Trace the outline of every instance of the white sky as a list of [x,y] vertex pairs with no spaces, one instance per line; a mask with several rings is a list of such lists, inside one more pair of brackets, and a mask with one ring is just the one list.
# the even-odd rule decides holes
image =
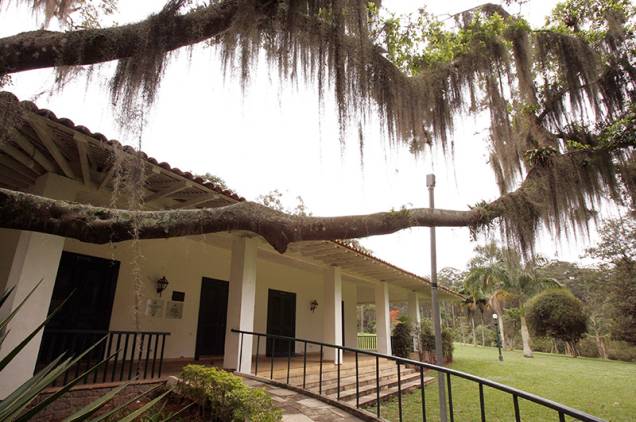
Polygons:
[[[455,165],[446,162],[442,156],[414,158],[404,149],[389,148],[376,126],[368,126],[362,169],[356,134],[352,134],[350,143],[341,151],[333,102],[328,98],[321,118],[315,90],[310,87],[281,87],[264,66],[255,72],[250,88],[243,94],[236,80],[225,80],[212,48],[195,48],[191,63],[185,52],[175,58],[169,66],[155,105],[147,117],[148,123],[143,132],[142,149],[159,160],[194,173],[210,172],[224,178],[229,186],[250,200],[277,188],[291,200],[301,194],[309,211],[321,216],[365,213],[409,206],[426,207],[428,198],[424,175],[433,171],[437,174],[436,207],[451,209],[467,209],[467,205],[497,197],[497,189],[487,163],[485,125],[469,117],[457,124],[454,140],[456,147]],[[37,104],[109,138],[136,145],[137,141],[120,133],[115,123],[106,86],[114,67],[109,64],[100,67],[89,83],[81,77],[58,94],[37,97]],[[364,239],[363,243],[379,257],[423,276],[430,273],[428,228],[417,228],[390,235]],[[440,228],[438,232],[438,268],[449,266],[463,268],[476,244],[470,242],[468,230]],[[51,87],[53,78],[50,69],[13,75],[13,86],[6,88],[22,99],[30,99]],[[456,13],[484,2],[464,0],[415,2],[399,0],[384,0],[384,6],[400,13],[412,11],[424,4],[435,14]],[[37,28],[30,12],[12,8],[0,11],[0,37]],[[141,19],[161,7],[162,1],[142,1],[120,0],[120,23]],[[576,260],[587,243],[576,244],[543,239],[539,250],[549,257]],[[521,10],[533,24],[540,24],[556,2],[552,0],[533,0]]]

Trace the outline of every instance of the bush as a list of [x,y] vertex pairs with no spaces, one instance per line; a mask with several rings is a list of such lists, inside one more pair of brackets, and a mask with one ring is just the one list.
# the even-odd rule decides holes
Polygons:
[[575,347],[576,343],[580,340],[587,330],[587,318],[584,313],[582,304],[570,291],[563,289],[554,289],[541,292],[530,300],[526,306],[526,319],[531,330],[538,336],[547,336],[564,341],[569,344],[572,355],[576,354]]
[[[435,336],[432,321],[429,319],[421,319],[419,344],[421,353],[420,359],[431,362],[434,362],[435,350]],[[452,361],[453,351],[453,335],[450,329],[446,328],[442,328],[442,342],[443,354],[445,361],[449,362]]]
[[211,421],[226,422],[243,422],[247,420],[254,422],[276,422],[281,420],[282,416],[281,411],[273,407],[271,399],[264,390],[249,388],[239,377],[221,369],[199,365],[187,365],[182,369],[181,376],[182,381],[178,386],[180,393],[199,404],[205,413],[209,413]]
[[629,362],[636,362],[636,347],[628,342],[624,341],[610,341],[608,347],[608,355],[609,359],[615,360],[619,360]]
[[413,351],[413,335],[411,325],[407,318],[401,318],[393,330],[392,337],[393,335],[392,351],[394,355],[408,359],[409,353]]

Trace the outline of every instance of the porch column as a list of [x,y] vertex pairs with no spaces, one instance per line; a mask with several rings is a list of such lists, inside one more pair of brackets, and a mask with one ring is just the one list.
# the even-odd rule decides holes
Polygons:
[[419,297],[418,297],[416,292],[410,291],[408,295],[408,317],[411,323],[415,328],[419,327],[421,321]]
[[415,291],[410,291],[408,295],[408,316],[411,327],[414,329],[413,333],[413,350],[416,351],[418,350],[418,346],[417,335],[414,333],[419,333],[420,324],[421,322],[419,297]]
[[[341,269],[336,266],[331,266],[325,272],[324,282],[325,294],[325,301],[324,306],[325,312],[324,323],[325,321],[323,341],[329,344],[343,345],[342,330],[342,284]],[[342,363],[342,353],[336,353],[336,349],[328,348],[324,352],[327,360],[333,360],[336,365]]]
[[[7,336],[0,347],[0,358],[5,356],[47,318],[53,290],[65,238],[52,235],[21,231],[15,244],[3,246],[14,250],[6,285],[7,289],[13,287],[13,292],[1,308],[0,318],[5,317],[17,307],[24,298],[41,279],[42,283],[25,303],[6,328]],[[19,386],[32,377],[34,373],[42,337],[41,329],[21,352],[2,371],[0,379],[0,399],[4,399]],[[46,174],[38,179],[30,192],[50,198],[70,200],[74,199],[77,191],[77,183],[54,174]]]
[[390,317],[389,308],[389,296],[388,285],[386,282],[382,282],[374,287],[375,297],[376,319],[377,351],[380,353],[392,355],[391,342]]
[[244,373],[251,373],[251,365],[253,337],[249,335],[244,335],[242,345],[240,343],[240,335],[230,332],[232,328],[247,331],[253,331],[254,325],[254,307],[255,309],[257,239],[241,237],[233,239],[228,299],[227,324],[225,343],[223,367],[227,369],[238,370],[240,358],[240,371]]

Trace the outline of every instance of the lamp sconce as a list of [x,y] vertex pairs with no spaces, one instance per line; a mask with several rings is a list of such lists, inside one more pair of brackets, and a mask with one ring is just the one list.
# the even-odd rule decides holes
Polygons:
[[312,313],[317,309],[318,305],[317,299],[316,301],[315,299],[310,302],[310,309]]
[[156,290],[159,295],[160,297],[161,295],[161,293],[165,290],[169,283],[165,276],[162,276],[161,278],[156,281]]

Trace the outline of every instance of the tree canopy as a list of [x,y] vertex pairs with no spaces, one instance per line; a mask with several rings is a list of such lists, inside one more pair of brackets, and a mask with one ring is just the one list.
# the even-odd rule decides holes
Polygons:
[[[177,236],[243,228],[261,234],[281,252],[290,241],[361,237],[422,225],[470,226],[476,232],[497,224],[510,243],[532,253],[538,228],[544,226],[555,235],[585,232],[601,201],[608,198],[618,203],[634,203],[636,176],[632,151],[636,141],[634,8],[628,0],[567,0],[558,5],[542,28],[533,28],[522,18],[493,3],[473,8],[444,21],[422,9],[416,16],[395,16],[382,9],[380,0],[217,0],[208,2],[168,0],[162,9],[140,22],[102,28],[100,18],[116,5],[112,0],[19,0],[65,27],[64,31],[37,30],[0,38],[0,81],[6,82],[12,73],[51,67],[66,75],[77,67],[118,61],[110,86],[113,102],[130,125],[139,117],[135,109],[153,105],[168,59],[175,50],[204,42],[220,48],[224,70],[235,72],[243,83],[248,82],[253,64],[263,55],[282,81],[300,81],[315,85],[321,100],[329,88],[336,99],[342,143],[349,139],[345,134],[364,125],[370,115],[379,118],[390,145],[407,145],[414,154],[423,153],[428,145],[441,147],[452,160],[454,125],[470,114],[487,113],[490,121],[490,161],[502,195],[493,201],[475,204],[470,211],[409,210],[337,219],[285,215],[267,211],[253,203],[233,204],[223,210],[169,211],[110,210],[49,200],[0,189],[0,213],[4,227],[44,231],[89,241],[126,240],[131,232],[143,238]],[[0,142],[6,142],[12,129],[21,125],[21,104],[3,97],[0,101]]]

